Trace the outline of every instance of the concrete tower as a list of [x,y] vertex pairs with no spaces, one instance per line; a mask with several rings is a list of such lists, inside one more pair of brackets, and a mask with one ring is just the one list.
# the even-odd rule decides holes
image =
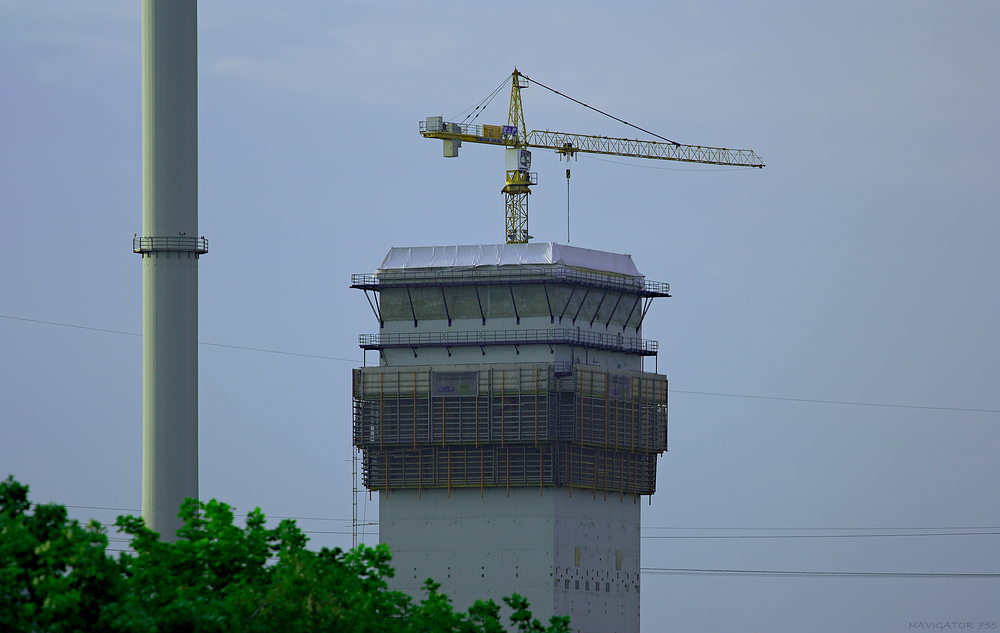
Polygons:
[[197,0],[142,0],[143,235],[134,237],[133,251],[142,255],[143,293],[143,479],[142,514],[148,526],[170,542],[176,539],[175,531],[183,524],[177,516],[180,503],[187,497],[198,497],[198,257],[207,252],[207,241],[198,234],[197,60]]
[[637,633],[639,626],[640,496],[654,493],[657,456],[666,449],[667,378],[643,370],[643,358],[657,354],[658,343],[640,338],[642,322],[653,297],[669,297],[667,284],[644,280],[629,256],[546,243],[391,249],[375,275],[354,275],[351,286],[365,291],[380,326],[379,334],[360,336],[361,347],[379,352],[379,365],[354,371],[354,444],[363,450],[364,485],[380,494],[380,540],[392,549],[396,574],[389,585],[418,597],[424,580],[431,576],[462,610],[478,598],[500,599],[515,592],[529,598],[534,615],[544,622],[553,614],[571,616],[572,629],[588,633]]

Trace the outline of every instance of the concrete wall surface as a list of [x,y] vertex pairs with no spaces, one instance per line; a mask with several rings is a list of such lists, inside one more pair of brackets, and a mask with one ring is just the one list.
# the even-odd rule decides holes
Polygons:
[[[483,317],[489,322],[500,319],[515,321],[519,316],[523,327],[527,318],[545,319],[533,327],[560,327],[600,325],[600,332],[608,329],[620,331],[630,326],[633,336],[641,318],[641,304],[637,305],[638,295],[626,292],[600,290],[561,284],[522,284],[511,287],[504,285],[461,286],[421,287],[384,289],[381,293],[382,318],[388,323],[392,321],[412,322],[414,315],[419,320],[471,319],[480,324]],[[556,325],[550,325],[551,317],[555,317]]]
[[556,529],[554,588],[554,612],[570,616],[572,628],[583,633],[637,633],[639,629],[640,510],[641,500],[629,495],[588,490],[574,490],[571,495],[567,488],[556,490],[555,501]]
[[429,577],[442,584],[442,591],[451,597],[456,608],[466,610],[476,599],[491,599],[502,604],[502,598],[516,592],[528,598],[534,616],[546,623],[551,614],[570,615],[572,628],[583,633],[637,633],[639,621],[639,546],[640,504],[633,497],[548,487],[539,488],[505,488],[469,489],[392,490],[380,499],[380,540],[391,548],[396,577],[390,580],[390,588],[403,591],[419,599],[424,581]]

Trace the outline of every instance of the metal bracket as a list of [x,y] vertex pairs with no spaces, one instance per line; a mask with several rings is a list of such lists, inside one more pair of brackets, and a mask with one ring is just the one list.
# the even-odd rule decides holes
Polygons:
[[478,285],[474,286],[476,293],[477,301],[481,315],[482,321],[482,325],[485,326],[486,322],[485,315],[481,303],[480,294],[478,289]]
[[417,327],[418,323],[415,313],[413,305],[412,298],[409,287],[406,288],[412,315],[413,317],[414,327]]
[[606,324],[606,330],[609,328],[610,322],[612,319],[614,314],[624,295],[622,292],[619,296],[612,311],[609,315]]
[[647,312],[652,303],[652,298],[648,298],[643,308],[639,321],[638,325],[636,327],[636,333],[638,334]]
[[450,316],[450,312],[448,306],[444,290],[444,285],[440,286],[442,297],[443,302],[445,309],[449,328],[452,326],[452,320]]
[[632,315],[642,298],[641,296],[637,296],[636,300],[625,321],[623,325],[623,334],[627,327]]
[[515,313],[516,319],[516,324],[520,325],[520,319],[516,304],[516,302],[513,291],[512,284],[508,284],[511,296],[513,307]]
[[380,311],[380,307],[377,294],[373,293],[374,297],[374,303],[368,293],[368,289],[364,289],[364,293],[368,301],[373,312],[380,324],[380,329],[384,327],[384,322],[381,316]]
[[585,303],[586,299],[589,295],[589,287],[585,293],[584,297],[581,302],[581,303],[572,320],[572,324],[574,325],[577,318]]
[[598,315],[599,311],[602,306],[607,294],[610,291],[606,290],[605,291],[599,303],[590,322],[590,326],[591,328]]
[[554,316],[552,312],[551,304],[547,290],[547,285],[543,282],[542,284],[545,295],[549,313],[550,315],[550,324],[554,324]]
[[575,295],[575,289],[571,287],[571,292],[570,296],[567,300],[566,304],[563,309],[560,315],[560,323],[561,323],[564,315],[572,299]]

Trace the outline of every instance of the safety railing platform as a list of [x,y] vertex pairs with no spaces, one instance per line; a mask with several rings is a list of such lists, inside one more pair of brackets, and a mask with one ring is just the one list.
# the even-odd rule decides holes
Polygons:
[[597,273],[559,266],[550,268],[535,267],[506,270],[502,268],[464,269],[434,269],[397,271],[383,271],[373,274],[351,274],[351,288],[378,291],[389,288],[428,286],[524,284],[551,283],[565,283],[588,287],[614,290],[637,294],[644,297],[669,297],[670,287],[668,283],[648,280],[644,278]]
[[359,346],[366,350],[379,350],[389,348],[408,348],[513,345],[545,344],[552,345],[570,345],[650,356],[658,355],[659,341],[564,328],[548,329],[500,330],[482,331],[394,333],[366,334],[359,335]]
[[199,255],[208,253],[208,240],[204,237],[172,236],[133,236],[133,252],[141,254],[156,252],[187,252]]

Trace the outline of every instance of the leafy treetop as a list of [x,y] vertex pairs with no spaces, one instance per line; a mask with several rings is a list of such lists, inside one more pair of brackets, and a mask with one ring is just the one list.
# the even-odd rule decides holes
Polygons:
[[[105,531],[95,520],[84,526],[68,517],[64,506],[29,503],[27,487],[10,478],[0,483],[0,631],[32,632],[229,633],[352,631],[362,633],[503,633],[498,604],[479,600],[466,612],[454,611],[450,599],[439,591],[441,585],[428,579],[425,584],[426,598],[417,602],[401,592],[389,591],[385,580],[393,575],[387,546],[307,550],[307,538],[292,520],[283,520],[276,528],[266,528],[266,517],[258,508],[249,514],[244,528],[234,525],[232,508],[222,502],[187,499],[179,509],[184,524],[175,543],[164,542],[137,517],[121,515],[116,522],[117,530],[130,536],[132,553],[123,553],[116,559],[108,555]],[[516,594],[503,599],[512,610],[511,623],[520,633],[569,633],[569,617],[552,617],[548,628],[532,617],[526,599]]]

